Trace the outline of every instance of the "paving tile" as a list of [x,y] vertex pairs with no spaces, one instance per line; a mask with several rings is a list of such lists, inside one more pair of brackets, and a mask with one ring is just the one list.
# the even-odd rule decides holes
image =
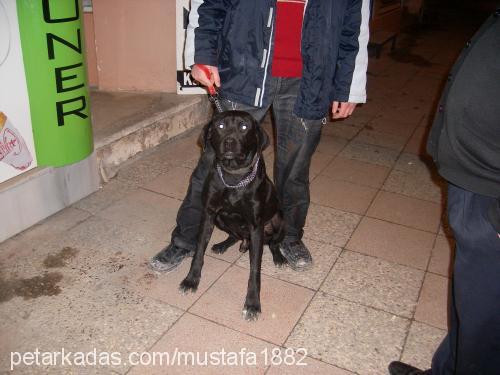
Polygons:
[[367,124],[365,125],[365,129],[372,130],[384,133],[392,134],[397,136],[406,137],[410,137],[414,130],[418,125],[417,121],[408,119],[397,122],[391,116],[389,113],[385,113],[376,117]]
[[[64,235],[55,235],[44,241],[32,243],[23,253],[19,253],[9,259],[8,267],[3,267],[11,272],[21,274],[26,271],[58,269],[64,267],[75,269],[81,269],[84,265],[96,261],[95,252],[102,256],[99,260],[120,251],[131,249],[131,253],[135,253],[139,248],[150,245],[146,238],[137,238],[121,228],[115,227],[101,218],[93,216],[65,232]],[[59,254],[65,247],[71,255],[66,257]],[[61,265],[51,264],[59,256]],[[48,266],[44,265],[46,258],[51,258]]]
[[[68,231],[64,236],[58,236],[36,247],[31,256],[19,259],[19,264],[13,269],[17,272],[21,272],[42,267],[42,270],[68,273],[78,280],[90,282],[104,281],[116,272],[123,270],[129,270],[146,261],[162,247],[167,239],[159,238],[137,233],[126,228],[114,225],[104,218],[92,217]],[[44,266],[47,260],[58,260],[65,249],[74,254],[59,265]]]
[[436,240],[434,247],[432,251],[428,269],[428,271],[434,273],[447,277],[451,277],[453,269],[454,253],[455,247],[455,243],[453,239],[445,236],[439,235]]
[[[360,125],[368,122],[374,117],[384,109],[377,106],[371,105],[371,103],[363,103],[357,105],[355,110],[354,115],[349,116],[348,118],[343,121],[343,123],[351,123],[355,125]],[[372,78],[370,76],[369,80]]]
[[52,237],[63,234],[63,233],[80,223],[84,221],[91,216],[89,212],[72,207],[67,207],[33,226],[26,231],[21,233],[19,237],[22,237],[21,241],[26,242],[40,242]]
[[[63,289],[59,295],[23,300],[18,297],[10,301],[10,307],[19,313],[12,324],[16,334],[10,336],[9,349],[13,351],[27,350],[32,351],[36,348],[43,350],[59,350],[88,352],[96,348],[98,352],[119,352],[124,359],[128,353],[134,351],[145,351],[155,343],[181,315],[181,310],[147,298],[123,288],[101,283],[90,285],[86,283]],[[127,366],[118,366],[117,371],[126,370]],[[99,369],[101,373],[105,372],[103,367]],[[108,374],[111,368],[105,367]],[[67,367],[65,373],[70,371]]]
[[[143,186],[160,176],[170,171],[176,164],[172,165],[172,160],[164,157],[160,149],[154,149],[145,152],[148,154],[138,156],[136,161],[133,159],[120,168],[116,177],[121,180],[128,181],[138,186]],[[200,153],[199,148],[193,145],[185,145],[184,153],[189,154],[189,149],[193,149],[196,147],[196,151],[198,158]],[[170,143],[169,147],[174,147],[174,145]]]
[[418,155],[422,154],[426,154],[426,145],[429,132],[429,128],[419,126],[415,131],[405,147],[404,151],[410,153],[416,154]]
[[393,170],[389,175],[382,188],[383,190],[433,202],[441,203],[442,199],[442,195],[445,191],[446,187],[446,182],[442,179],[433,180],[424,176],[412,174],[396,170]]
[[90,213],[95,214],[121,199],[125,196],[136,190],[137,190],[137,185],[130,181],[115,178],[100,188],[100,190],[75,203],[72,207],[90,212]]
[[144,167],[149,168],[162,168],[162,165],[183,167],[191,169],[195,168],[200,157],[201,149],[199,145],[199,135],[200,137],[202,127],[198,127],[187,134],[183,134],[175,138],[156,147],[154,152],[145,161]]
[[414,319],[440,329],[446,330],[448,326],[447,321],[449,287],[449,278],[428,273],[427,273],[425,277],[420,297],[417,306]]
[[401,360],[418,368],[423,369],[428,369],[431,367],[431,363],[434,353],[446,335],[446,331],[415,321],[413,321],[411,325],[408,337],[405,346]]
[[215,282],[230,265],[229,263],[225,262],[206,256],[204,262],[200,284],[197,293],[182,294],[178,289],[179,285],[187,275],[191,265],[191,258],[184,260],[174,271],[167,273],[160,273],[152,271],[145,262],[132,269],[121,270],[124,271],[116,273],[110,281],[115,284],[127,288],[144,296],[165,302],[172,306],[186,310]]
[[189,311],[195,314],[237,330],[279,345],[283,343],[291,330],[302,314],[313,295],[313,291],[263,275],[261,279],[261,299],[262,313],[256,322],[248,322],[242,316],[242,311],[247,289],[249,272],[243,268],[232,266],[208,291],[204,293]]
[[398,156],[398,152],[390,149],[378,146],[370,145],[353,141],[343,149],[339,155],[342,157],[361,161],[374,164],[388,167],[392,167]]
[[353,252],[344,251],[320,289],[325,292],[351,301],[360,303],[398,315],[411,318],[417,302],[418,296],[425,272],[411,268]]
[[332,161],[332,160],[336,157],[331,155],[319,152],[315,152],[313,155],[311,162],[310,169],[309,177],[310,181],[311,181],[327,167]]
[[160,176],[149,183],[144,185],[144,188],[179,200],[183,200],[187,192],[192,171],[193,170],[182,167],[173,167],[168,172]]
[[345,211],[361,214],[365,213],[377,192],[377,190],[372,188],[355,184],[349,182],[336,180],[329,177],[320,175],[310,184],[311,196],[311,201],[318,204],[339,209]]
[[267,367],[266,356],[269,363],[272,351],[275,347],[269,343],[187,313],[151,348],[150,352],[165,353],[160,364],[160,358],[154,363],[146,359],[143,366],[136,366],[128,374],[197,374],[212,374],[216,375],[223,374],[264,374]]
[[405,89],[413,95],[411,96],[416,98],[423,97],[427,97],[437,99],[441,95],[440,89],[442,85],[442,79],[436,79],[436,77],[428,76],[425,74],[418,74],[413,79],[409,81],[405,87]]
[[64,209],[17,235],[7,240],[0,243],[0,268],[6,267],[15,262],[20,258],[30,255],[37,246],[55,237],[60,236],[75,226],[89,218],[91,215],[89,212],[71,207]]
[[346,123],[341,120],[337,120],[329,122],[324,126],[322,130],[322,134],[325,135],[331,136],[335,138],[342,138],[348,140],[352,140],[361,129],[363,125],[357,125]]
[[163,238],[167,236],[175,225],[176,221],[177,212],[181,204],[179,200],[149,191],[140,189],[128,195],[99,213],[98,215],[117,226],[129,229],[129,230],[142,236],[161,237]]
[[[269,370],[265,375],[326,375],[324,374],[333,375],[353,375],[354,373],[312,358],[308,357],[303,358],[303,351],[300,351],[293,356],[290,351],[289,353],[290,357],[287,358],[288,363],[295,363],[291,364],[271,365]],[[286,356],[286,348],[285,353]]]
[[[341,249],[331,245],[309,239],[304,239],[304,242],[310,251],[313,259],[313,267],[307,271],[299,272],[295,271],[288,267],[284,268],[277,268],[273,263],[271,253],[267,246],[264,249],[262,264],[262,273],[277,278],[281,280],[290,282],[298,285],[317,290],[329,272],[333,264],[337,259]],[[244,254],[236,263],[240,266],[249,269],[249,258],[248,254]]]
[[405,145],[408,139],[407,137],[371,130],[366,129],[366,126],[355,138],[356,142],[385,147],[397,151],[401,151]]
[[433,100],[423,100],[419,97],[413,97],[411,90],[405,87],[398,91],[391,96],[390,104],[387,106],[389,110],[384,113],[389,113],[396,112],[395,118],[399,121],[406,121],[424,116],[431,108],[430,104]]
[[346,145],[348,142],[345,138],[338,137],[326,134],[322,135],[321,139],[316,151],[327,155],[334,156],[338,154]]
[[301,347],[306,348],[310,356],[359,374],[380,374],[385,373],[389,362],[400,355],[407,330],[409,325],[409,321],[390,314],[341,299],[319,293],[314,298],[310,305],[286,342],[286,346],[297,348]]
[[400,264],[424,270],[426,269],[435,236],[434,234],[375,219],[368,218],[364,218],[359,225],[345,248],[352,250],[368,255],[374,256]]
[[304,236],[309,239],[318,240],[322,242],[329,243],[335,246],[342,247],[346,244],[359,222],[361,217],[355,214],[345,212],[331,208],[313,204],[311,204],[309,210],[306,223],[304,230]]
[[365,215],[372,217],[430,232],[437,232],[438,230],[441,218],[441,204],[417,199],[398,194],[388,192],[380,191]]
[[344,119],[330,121],[333,123],[338,123],[348,125],[357,126],[361,127],[368,122],[378,113],[379,113],[380,109],[370,105],[364,104],[357,104],[354,114]]
[[390,169],[386,167],[363,162],[356,160],[339,157],[336,157],[321,173],[324,175],[332,178],[336,180],[340,180],[374,188],[380,188],[389,173]]
[[[418,102],[417,98],[414,98],[412,94],[405,88],[394,91],[392,96],[390,98],[386,98],[385,101],[393,101],[396,103],[404,104],[400,108],[384,111],[372,119],[368,124],[372,126],[377,130],[386,133],[392,133],[407,137],[413,133],[413,130],[422,123],[422,119],[424,115],[423,111],[417,110],[414,109]],[[397,99],[405,97],[403,102]],[[408,101],[412,101],[411,105],[406,104]],[[390,131],[381,130],[385,128]],[[411,128],[411,132],[407,131]]]
[[436,168],[434,163],[430,157],[403,152],[399,157],[395,165],[394,164],[394,169],[400,171],[408,173],[414,175],[425,176],[429,179],[432,179],[437,176]]
[[[424,116],[424,111],[421,107],[425,103],[419,103],[419,101],[412,98],[412,96],[407,92],[410,91],[405,88],[400,91],[400,99],[392,97],[391,99],[392,105],[386,110],[385,114],[389,114],[393,121],[397,123],[404,123],[412,126],[416,125],[420,125]],[[405,98],[405,93],[408,94]]]

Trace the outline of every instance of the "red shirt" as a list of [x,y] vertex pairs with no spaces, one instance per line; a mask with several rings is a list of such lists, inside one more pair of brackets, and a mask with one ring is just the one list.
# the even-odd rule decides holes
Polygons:
[[302,25],[305,4],[305,0],[278,0],[276,14],[274,49],[272,63],[272,76],[277,77],[302,77],[302,72],[301,41]]

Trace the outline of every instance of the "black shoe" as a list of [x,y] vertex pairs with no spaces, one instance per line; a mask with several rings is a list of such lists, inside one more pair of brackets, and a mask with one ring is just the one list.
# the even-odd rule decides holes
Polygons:
[[296,240],[290,241],[284,240],[279,246],[280,252],[286,259],[291,268],[296,271],[302,271],[307,269],[312,266],[312,258],[310,252],[301,240]]
[[390,375],[423,375],[430,374],[430,372],[429,371],[425,371],[419,370],[419,369],[399,361],[395,361],[390,363],[388,368],[389,370]]
[[152,258],[149,263],[150,268],[155,271],[160,272],[169,272],[173,270],[181,263],[183,259],[187,257],[192,257],[195,252],[187,249],[181,248],[171,243]]

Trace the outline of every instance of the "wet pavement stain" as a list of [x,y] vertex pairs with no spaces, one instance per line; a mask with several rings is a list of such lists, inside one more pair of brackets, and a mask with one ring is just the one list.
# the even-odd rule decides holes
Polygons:
[[56,268],[65,266],[67,261],[73,258],[78,254],[78,250],[71,247],[65,247],[55,255],[49,254],[42,263],[47,268]]
[[0,303],[6,302],[15,297],[23,297],[25,300],[37,298],[43,296],[53,296],[61,293],[61,288],[57,284],[62,280],[63,276],[60,272],[51,272],[30,278],[5,280],[0,275]]

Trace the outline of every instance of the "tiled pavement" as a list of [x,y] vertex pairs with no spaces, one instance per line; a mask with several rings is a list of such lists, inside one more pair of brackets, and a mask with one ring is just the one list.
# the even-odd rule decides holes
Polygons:
[[[248,323],[240,317],[248,275],[248,255],[241,256],[236,247],[221,256],[208,251],[199,292],[184,297],[176,291],[190,264],[186,261],[174,272],[162,276],[149,271],[145,262],[167,243],[192,170],[198,157],[197,130],[159,147],[122,169],[117,177],[98,192],[0,245],[0,372],[8,369],[11,351],[75,351],[120,352],[124,361],[129,352],[200,352],[202,363],[204,353],[226,351],[256,353],[256,364],[248,354],[249,366],[153,366],[131,367],[130,363],[108,367],[101,365],[82,367],[19,366],[15,373],[26,373],[235,374],[385,374],[388,362],[399,359],[427,368],[434,350],[446,332],[446,313],[452,241],[442,220],[444,184],[422,153],[432,114],[433,104],[448,67],[470,33],[451,29],[419,34],[401,41],[402,50],[393,57],[386,55],[370,62],[368,88],[370,100],[349,119],[327,124],[311,168],[312,203],[305,231],[305,241],[314,256],[314,267],[307,273],[275,268],[266,249],[262,269],[262,314],[258,322]],[[278,364],[288,352],[288,363],[301,362],[308,366]],[[272,170],[272,148],[266,151],[268,169]],[[224,234],[216,232],[212,241],[220,240]],[[275,348],[282,348],[281,354],[272,356]]]

